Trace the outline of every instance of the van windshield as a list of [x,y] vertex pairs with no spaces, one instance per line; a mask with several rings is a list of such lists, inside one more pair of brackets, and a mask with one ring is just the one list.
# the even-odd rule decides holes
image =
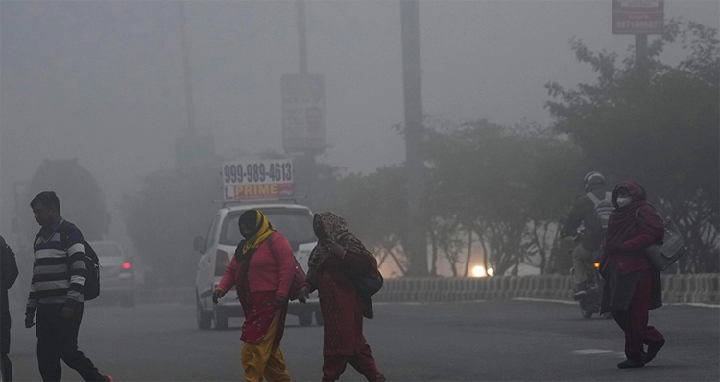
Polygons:
[[[313,215],[306,209],[276,208],[268,208],[264,209],[258,209],[265,215],[276,230],[284,235],[291,244],[297,245],[316,241],[312,226]],[[236,211],[228,214],[223,223],[220,239],[220,244],[225,245],[236,246],[243,238],[239,231],[238,224],[239,216],[246,211]]]

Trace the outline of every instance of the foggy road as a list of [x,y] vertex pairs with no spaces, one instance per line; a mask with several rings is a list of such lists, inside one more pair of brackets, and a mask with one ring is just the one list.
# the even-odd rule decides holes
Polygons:
[[[107,247],[113,264],[105,268],[101,290],[138,288],[138,304],[129,309],[88,302],[79,337],[80,349],[114,381],[242,381],[240,318],[231,318],[229,331],[198,330],[194,298],[211,294],[244,236],[236,227],[246,209],[288,211],[267,218],[305,265],[324,238],[345,245],[346,235],[318,235],[312,227],[313,213],[338,212],[376,260],[379,271],[388,281],[376,301],[447,301],[490,298],[486,301],[431,303],[378,303],[364,330],[381,372],[392,381],[720,381],[720,307],[671,305],[650,313],[650,322],[665,335],[667,343],[653,363],[641,369],[618,370],[616,364],[624,360],[624,335],[612,319],[583,319],[577,304],[507,297],[567,298],[581,280],[578,256],[601,247],[621,256],[648,231],[669,250],[673,242],[663,231],[684,239],[682,256],[662,274],[667,301],[719,302],[720,248],[720,102],[720,0],[476,1],[0,1],[0,233],[14,251],[20,274],[12,289],[12,357],[15,381],[38,381],[35,329],[24,329],[24,303],[34,279],[34,292],[60,298],[71,279],[70,299],[86,289],[80,261],[57,261],[67,249],[65,232],[38,241],[39,222],[46,230],[65,218],[81,229],[71,237]],[[323,327],[300,327],[297,317],[289,315],[282,348],[293,381],[321,381],[323,359]],[[61,201],[48,206],[53,218],[44,222],[34,197],[51,189]],[[364,377],[348,367],[342,381],[364,381]],[[63,381],[81,381],[78,373],[64,366]],[[365,273],[344,260],[351,275]],[[259,247],[260,231],[246,238]],[[279,267],[278,288],[286,284]]]
[[[685,381],[718,380],[720,309],[685,306],[667,306],[651,313],[651,324],[656,325],[666,337],[667,343],[655,361],[641,370],[618,370],[614,365],[624,359],[622,334],[613,321],[600,318],[584,320],[575,305],[515,300],[493,300],[476,302],[424,304],[376,304],[375,319],[366,321],[366,335],[376,357],[379,368],[391,381],[551,380]],[[239,335],[242,318],[231,319],[228,331],[201,331],[196,328],[194,305],[162,304],[157,305],[139,305],[131,309],[116,307],[92,307],[87,309],[80,336],[80,347],[104,373],[109,373],[118,381],[242,381]],[[282,346],[291,376],[296,381],[320,381],[322,354],[322,327],[298,327],[297,317],[289,316]],[[39,380],[34,351],[34,330],[23,329],[21,313],[14,311],[13,345],[11,356],[14,363],[16,380]],[[78,374],[64,366],[63,381],[80,381]],[[363,377],[349,367],[342,380],[363,381]]]

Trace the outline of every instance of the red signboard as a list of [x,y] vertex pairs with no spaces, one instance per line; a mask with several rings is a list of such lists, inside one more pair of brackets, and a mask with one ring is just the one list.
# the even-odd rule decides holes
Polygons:
[[662,34],[663,24],[663,20],[664,0],[613,0],[612,31],[613,34]]
[[253,199],[275,199],[294,195],[293,194],[293,183],[287,184],[256,184],[240,186],[226,186],[225,191],[225,201],[237,201]]

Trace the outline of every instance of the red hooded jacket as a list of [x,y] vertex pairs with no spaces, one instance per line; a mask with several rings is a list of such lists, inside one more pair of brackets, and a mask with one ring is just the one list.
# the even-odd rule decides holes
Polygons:
[[[621,274],[625,275],[640,270],[654,268],[643,250],[654,243],[661,243],[664,235],[663,219],[651,205],[646,202],[646,192],[639,184],[633,181],[625,181],[618,184],[615,188],[612,195],[612,201],[616,209],[611,215],[605,242],[605,249],[611,260],[614,258]],[[631,204],[623,207],[618,206],[617,201],[618,192],[622,188],[627,189],[632,199]]]

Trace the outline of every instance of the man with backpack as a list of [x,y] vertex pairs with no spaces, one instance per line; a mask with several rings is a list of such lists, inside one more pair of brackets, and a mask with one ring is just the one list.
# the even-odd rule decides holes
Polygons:
[[[97,269],[87,269],[86,264],[94,265],[96,257],[89,263],[86,258],[86,243],[80,230],[73,224],[64,220],[60,214],[60,201],[54,191],[45,191],[40,193],[32,200],[31,205],[37,222],[41,227],[34,240],[34,259],[32,283],[26,311],[25,328],[34,327],[37,315],[37,326],[36,330],[38,367],[43,381],[61,381],[61,360],[80,374],[85,381],[112,382],[112,377],[100,374],[98,370],[93,364],[78,348],[77,342],[81,322],[83,317],[87,274]],[[95,289],[98,285],[87,285],[88,289]]]
[[590,171],[584,178],[585,194],[578,197],[572,209],[566,218],[561,233],[562,237],[575,237],[580,226],[584,224],[585,229],[580,244],[575,247],[572,252],[572,259],[574,271],[574,299],[582,299],[587,293],[587,277],[588,268],[587,264],[593,262],[592,255],[602,246],[610,215],[614,209],[612,202],[612,195],[606,188],[604,176],[600,172]]

